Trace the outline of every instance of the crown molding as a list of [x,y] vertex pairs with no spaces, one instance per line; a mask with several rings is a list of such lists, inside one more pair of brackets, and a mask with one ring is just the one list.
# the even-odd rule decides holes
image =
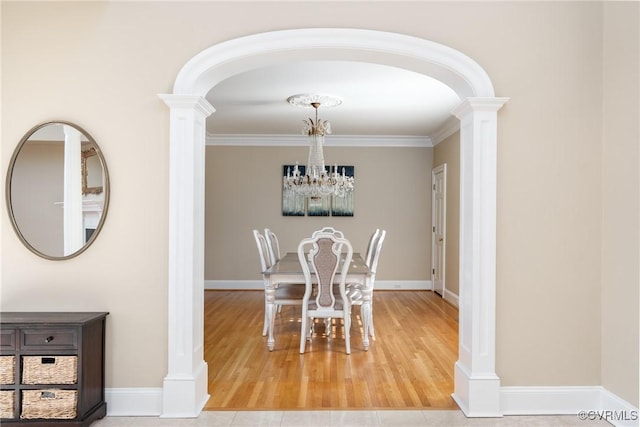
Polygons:
[[438,130],[432,137],[433,145],[434,147],[456,132],[460,130],[460,120],[455,117],[456,116],[451,116]]
[[[431,137],[413,136],[392,136],[370,135],[332,135],[325,138],[325,146],[332,147],[382,147],[429,148],[434,146]],[[206,139],[206,145],[215,146],[273,146],[286,147],[309,146],[308,137],[301,135],[275,135],[237,134],[207,134]]]

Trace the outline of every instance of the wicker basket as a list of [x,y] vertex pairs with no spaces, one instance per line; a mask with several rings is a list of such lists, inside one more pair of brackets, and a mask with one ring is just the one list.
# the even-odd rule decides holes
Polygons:
[[22,407],[20,419],[70,419],[76,418],[77,410],[77,390],[71,390],[47,389],[45,390],[23,390],[22,395]]
[[11,390],[4,390],[0,392],[0,418],[7,419],[14,418],[14,409],[15,391]]
[[0,384],[15,384],[15,356],[11,355],[12,356],[0,356]]
[[23,356],[22,384],[77,384],[77,356]]

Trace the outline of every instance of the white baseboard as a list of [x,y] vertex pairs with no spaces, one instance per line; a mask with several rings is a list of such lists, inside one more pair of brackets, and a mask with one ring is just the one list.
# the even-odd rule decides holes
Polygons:
[[[259,290],[264,289],[263,281],[259,280],[205,280],[204,285],[204,290]],[[379,290],[432,290],[433,286],[431,281],[376,281],[375,288]]]
[[638,409],[632,405],[600,386],[531,387],[501,387],[501,409],[504,415],[576,415],[576,419],[580,421],[602,419],[617,427],[623,427],[638,426]]
[[105,399],[107,403],[107,416],[159,416],[162,411],[162,404],[163,388],[107,388],[105,391]]
[[259,280],[205,280],[204,285],[204,290],[264,290],[264,285],[263,281]]
[[375,280],[375,289],[378,290],[433,290],[433,285],[431,281],[424,280],[422,281],[385,281]]
[[601,396],[601,403],[600,407],[602,411],[595,416],[602,417],[617,427],[626,427],[637,426],[640,424],[638,408],[607,390],[603,388]]
[[455,307],[459,307],[459,299],[458,295],[450,291],[445,288],[443,298],[451,304],[455,306]]
[[599,407],[602,387],[596,386],[538,387],[534,386],[520,387],[503,387],[501,389],[501,408],[504,415],[545,415],[576,414],[580,411]]
[[[600,386],[566,386],[564,387],[501,387],[500,392],[501,396],[500,409],[505,416],[530,415],[576,415],[577,420],[581,411],[585,411],[588,420],[602,419],[617,427],[625,427],[638,426],[638,408],[627,402]],[[107,416],[143,416],[156,417],[162,414],[162,388],[108,388],[104,391],[107,404]]]

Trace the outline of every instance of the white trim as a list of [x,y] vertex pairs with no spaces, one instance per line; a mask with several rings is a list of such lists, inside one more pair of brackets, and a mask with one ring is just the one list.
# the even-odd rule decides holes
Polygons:
[[403,290],[401,291],[410,290],[433,290],[433,285],[430,280],[398,281],[387,281],[375,280],[375,290]]
[[[193,368],[193,372],[183,376],[167,374],[163,383],[163,400],[161,418],[193,418],[198,416],[209,399],[208,388],[208,368],[203,356],[203,352],[201,348],[196,347],[194,351],[193,361],[202,358],[202,361]],[[204,291],[202,291],[201,296],[204,300]],[[201,315],[200,320],[203,321]]]
[[452,116],[439,128],[435,134],[431,136],[431,140],[434,147],[456,132],[460,130],[460,121],[454,116]]
[[[581,411],[601,411],[596,416],[603,416],[610,415],[603,411],[617,412],[617,414],[626,414],[628,418],[638,413],[638,409],[601,386],[551,386],[547,387],[533,386],[511,386],[500,388],[501,404],[504,415],[522,416],[529,415],[577,415]],[[142,416],[152,417],[161,415],[162,403],[162,388],[106,388],[107,417]],[[613,420],[610,416],[607,420],[616,427],[638,426],[637,421],[633,423]]]
[[105,388],[105,399],[107,403],[107,416],[111,416],[115,417],[122,416],[160,416],[162,409],[162,388]]
[[205,280],[204,287],[205,290],[264,290],[265,288],[264,282],[261,280]]
[[[601,386],[531,386],[523,387],[513,386],[511,387],[502,387],[500,391],[501,397],[501,405],[504,415],[576,415],[576,420],[586,410],[587,420],[602,419],[615,426],[623,427],[638,426],[638,408],[620,398]],[[586,421],[580,417],[580,421]]]
[[[252,281],[250,280],[205,280],[204,286],[205,290],[260,290],[264,289],[263,281],[259,280]],[[375,290],[433,290],[432,282],[428,280],[406,281],[381,281],[377,280],[375,284]]]
[[497,171],[497,112],[509,98],[466,98],[453,113],[461,120],[460,137],[460,212],[459,235],[459,337],[458,360],[455,365],[453,398],[468,417],[491,417],[500,415],[500,380],[495,371],[496,313],[496,231],[497,217],[496,213]]
[[[468,369],[464,362],[460,354],[454,366],[454,391],[451,396],[456,403],[467,417],[500,417],[503,415],[500,403],[500,378],[492,371],[475,373]],[[462,352],[462,343],[459,339],[459,353]],[[459,316],[462,312],[460,309]]]
[[633,405],[602,387],[600,409],[603,411],[611,411],[623,416],[626,419],[614,420],[611,414],[598,414],[601,415],[607,416],[607,421],[617,427],[630,427],[639,425],[639,418],[640,416],[638,407],[634,407]]
[[[348,56],[352,60],[391,65],[429,76],[449,85],[463,101],[455,114],[461,121],[460,322],[459,359],[457,363],[454,396],[467,416],[485,416],[499,414],[499,379],[495,373],[495,325],[496,203],[497,111],[507,98],[497,99],[489,76],[475,61],[453,48],[426,40],[402,34],[356,29],[323,28],[275,31],[242,37],[217,44],[194,56],[179,71],[171,95],[163,98],[170,109],[169,243],[168,330],[168,373],[164,381],[163,416],[170,417],[200,411],[207,393],[206,372],[202,349],[204,248],[204,153],[206,126],[204,117],[215,110],[204,98],[211,89],[228,77],[256,68],[312,56],[317,60],[329,60]],[[179,103],[180,97],[187,98],[187,103]]]
[[[331,135],[331,137],[326,139],[324,145],[331,147],[404,147],[430,148],[434,145],[429,137],[419,136],[347,135]],[[245,134],[207,134],[206,141],[206,145],[211,146],[278,146],[287,147],[308,146],[309,142],[308,138],[302,135],[277,134],[267,135]]]
[[477,62],[460,52],[445,45],[408,35],[372,30],[336,28],[305,28],[269,32],[250,35],[226,41],[207,48],[189,60],[178,73],[173,89],[174,94],[195,94],[205,97],[210,90],[223,80],[244,71],[281,62],[290,59],[313,56],[315,60],[329,60],[347,56],[350,60],[393,65],[438,79],[453,89],[462,100],[468,97],[493,97],[495,93],[492,83],[487,73]]
[[447,301],[456,307],[459,307],[459,296],[456,294],[445,288],[444,293],[443,299]]
[[500,391],[501,399],[501,407],[504,415],[526,415],[577,414],[579,411],[600,408],[600,399],[602,387],[596,386],[559,386],[555,387],[537,386],[512,386],[508,387],[501,387]]
[[163,382],[163,394],[162,415],[166,417],[193,417],[199,414],[208,399],[207,365],[204,359],[204,291],[204,197],[206,117],[216,111],[203,97],[186,95],[159,95],[170,109],[169,184],[168,285],[168,349],[167,372]]
[[[446,257],[448,236],[447,231],[447,163],[443,163],[433,168],[431,172],[431,204],[432,208],[431,223],[432,227],[431,238],[431,253],[432,257],[431,264],[432,269],[431,274],[432,281],[435,281],[435,272],[437,268],[442,268],[440,275],[442,283],[442,297],[446,296]],[[441,212],[439,212],[442,217],[442,262],[440,266],[437,260],[437,237],[436,230],[438,227],[437,220],[438,214],[437,209],[436,196],[437,192],[436,187],[436,177],[442,173],[442,190],[443,200],[441,206]]]

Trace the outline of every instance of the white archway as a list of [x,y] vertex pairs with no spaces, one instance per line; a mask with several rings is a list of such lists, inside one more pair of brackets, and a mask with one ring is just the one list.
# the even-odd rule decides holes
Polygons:
[[172,94],[159,95],[170,108],[170,165],[168,371],[163,384],[163,417],[196,417],[207,401],[207,367],[203,355],[204,243],[204,177],[206,118],[216,110],[204,98],[210,89],[223,80],[238,73],[288,60],[320,59],[335,60],[358,60],[403,68],[431,76],[450,86],[464,100],[453,113],[460,119],[461,171],[459,359],[455,367],[455,386],[453,397],[467,416],[500,416],[500,381],[495,371],[496,160],[497,156],[497,112],[508,98],[496,98],[489,77],[479,65],[464,54],[445,46],[411,36],[377,31],[350,29],[299,29],[262,33],[223,42],[203,51],[188,61],[178,74]]

